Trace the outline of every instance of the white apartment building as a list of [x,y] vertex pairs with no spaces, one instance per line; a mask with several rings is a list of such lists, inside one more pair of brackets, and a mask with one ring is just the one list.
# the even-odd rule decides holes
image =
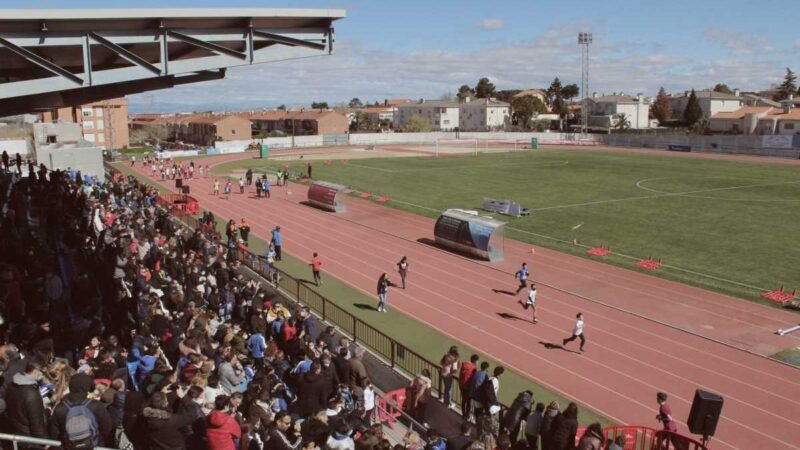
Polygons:
[[459,131],[490,131],[503,130],[506,125],[510,122],[511,110],[510,104],[492,99],[477,99],[471,100],[469,99],[465,102],[460,104],[459,121]]
[[590,115],[589,122],[589,126],[594,126],[606,128],[613,128],[616,124],[619,114],[624,114],[626,118],[630,123],[630,128],[637,129],[651,128],[651,123],[649,118],[650,106],[650,102],[642,95],[633,96],[621,94],[598,96],[595,93],[589,100]]
[[[736,89],[733,94],[722,93],[709,90],[696,91],[695,94],[699,104],[703,112],[703,118],[708,119],[720,112],[731,112],[736,111],[742,107],[745,99],[740,95],[740,91]],[[673,113],[673,117],[682,120],[691,91],[686,91],[682,94],[678,95],[671,95],[669,98]]]
[[408,122],[412,117],[418,115],[424,118],[430,124],[432,131],[452,131],[459,127],[460,123],[460,104],[456,102],[442,101],[423,101],[423,102],[398,105],[393,116],[394,129],[401,130],[405,129]]

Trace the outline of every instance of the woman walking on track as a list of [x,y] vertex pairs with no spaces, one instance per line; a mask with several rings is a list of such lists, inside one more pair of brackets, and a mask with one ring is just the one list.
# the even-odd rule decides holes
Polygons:
[[573,341],[578,338],[580,339],[580,351],[584,353],[585,339],[583,330],[584,326],[584,322],[582,313],[578,313],[576,316],[576,322],[572,334],[570,338],[563,339],[562,346],[564,346],[568,343]]
[[388,274],[384,273],[380,276],[377,286],[377,291],[379,302],[376,309],[379,312],[386,312],[386,306],[388,294],[388,288],[395,286],[388,278]]
[[[668,396],[665,392],[657,392],[657,401],[659,405],[659,411],[656,419],[662,423],[664,430],[673,433],[677,433],[678,430],[676,422],[673,420],[672,415],[671,407],[666,403]],[[658,443],[660,444],[659,448],[667,448],[669,443],[665,441],[671,438],[665,437]],[[673,446],[677,443],[673,441]]]
[[403,256],[399,262],[397,263],[398,271],[400,275],[402,284],[402,289],[406,289],[406,278],[408,271],[409,265],[406,256]]
[[321,285],[320,267],[322,263],[319,257],[318,258],[318,253],[314,252],[312,259],[309,265],[311,266],[313,274],[314,281],[317,286]]
[[515,278],[519,280],[519,285],[515,295],[527,287],[527,281],[529,276],[529,272],[527,267],[527,263],[523,262],[521,267],[515,274]]
[[532,321],[534,324],[538,322],[536,314],[536,287],[535,283],[531,283],[526,301],[520,300],[518,301],[523,307],[526,311],[530,307],[532,310]]

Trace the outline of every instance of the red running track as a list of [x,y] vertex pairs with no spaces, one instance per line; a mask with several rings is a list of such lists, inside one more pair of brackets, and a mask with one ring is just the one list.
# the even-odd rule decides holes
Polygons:
[[[399,256],[408,255],[411,265],[407,291],[391,290],[388,308],[408,315],[534,379],[545,386],[586,405],[620,423],[655,425],[655,391],[668,391],[673,411],[683,433],[695,388],[703,388],[724,395],[726,402],[712,447],[736,449],[800,448],[800,381],[797,369],[675,328],[684,327],[728,343],[760,342],[749,350],[780,345],[771,336],[775,329],[797,319],[794,315],[619,268],[539,248],[532,257],[529,245],[506,240],[506,263],[485,264],[462,258],[415,241],[420,238],[431,238],[433,220],[352,199],[345,214],[331,214],[301,205],[306,187],[273,188],[273,198],[256,200],[250,187],[246,195],[234,194],[227,200],[210,195],[212,179],[188,180],[193,194],[205,208],[224,218],[247,217],[256,236],[267,237],[274,225],[281,224],[285,251],[306,260],[316,250],[324,260],[324,273],[339,278],[372,297],[379,273],[392,273]],[[501,317],[528,317],[515,302],[517,298],[496,290],[514,290],[513,272],[521,260],[527,260],[539,285],[539,324]],[[587,353],[583,353],[546,348],[542,343],[558,343],[569,334],[578,310],[586,317]],[[240,154],[212,159],[214,163],[243,158]],[[780,340],[782,346],[798,345],[798,337]],[[661,318],[667,325],[643,317]]]

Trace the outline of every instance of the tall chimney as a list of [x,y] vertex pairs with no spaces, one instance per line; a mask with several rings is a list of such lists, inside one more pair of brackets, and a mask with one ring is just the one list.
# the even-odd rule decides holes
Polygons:
[[736,97],[739,97],[740,95],[740,89],[736,88],[733,92]]

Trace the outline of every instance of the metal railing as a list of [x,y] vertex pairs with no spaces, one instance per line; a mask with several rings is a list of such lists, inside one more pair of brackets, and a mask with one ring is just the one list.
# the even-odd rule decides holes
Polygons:
[[[53,448],[62,448],[62,443],[56,440],[37,438],[28,436],[0,433],[0,442],[10,442],[13,449],[17,450],[22,443],[27,448],[31,448],[31,446],[39,446],[44,449],[48,447]],[[119,449],[104,447],[94,447],[94,450],[117,450]]]

